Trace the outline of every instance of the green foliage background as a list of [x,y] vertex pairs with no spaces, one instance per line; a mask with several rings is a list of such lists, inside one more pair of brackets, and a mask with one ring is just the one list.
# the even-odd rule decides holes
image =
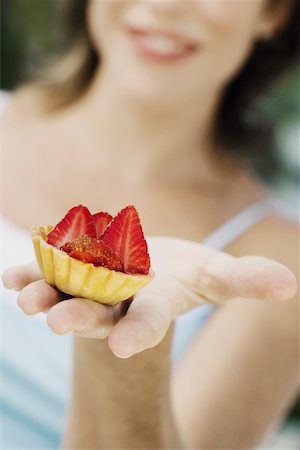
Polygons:
[[55,20],[57,9],[57,4],[56,0],[1,0],[1,83],[1,89],[10,90],[17,86],[26,76],[26,70],[28,67],[28,55],[37,52],[47,51],[51,46],[55,28]]

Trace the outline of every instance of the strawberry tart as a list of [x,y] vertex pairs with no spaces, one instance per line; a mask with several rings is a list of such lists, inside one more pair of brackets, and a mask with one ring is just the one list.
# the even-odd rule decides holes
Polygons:
[[150,260],[147,245],[136,209],[131,205],[124,208],[114,217],[104,211],[93,215],[85,206],[80,205],[70,209],[64,218],[55,226],[33,226],[32,231],[32,238],[37,259],[41,270],[47,282],[67,294],[109,304],[115,304],[131,297],[141,288],[151,281],[153,274],[150,269]]

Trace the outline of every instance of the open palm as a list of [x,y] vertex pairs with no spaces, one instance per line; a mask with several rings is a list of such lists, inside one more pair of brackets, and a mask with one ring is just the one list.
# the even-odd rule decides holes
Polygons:
[[153,281],[138,292],[134,298],[115,306],[109,306],[82,298],[68,298],[45,282],[35,263],[11,268],[3,273],[3,284],[8,288],[20,290],[18,304],[26,314],[48,312],[48,324],[55,333],[62,334],[71,332],[82,337],[102,339],[108,337],[109,346],[115,355],[125,358],[158,344],[166,334],[171,323],[176,316],[204,303],[222,304],[233,298],[252,298],[277,301],[291,299],[295,294],[297,286],[295,277],[289,269],[275,261],[259,256],[248,256],[236,258],[228,254],[210,249],[191,241],[168,237],[154,237],[147,239],[152,261],[152,267],[156,275]]

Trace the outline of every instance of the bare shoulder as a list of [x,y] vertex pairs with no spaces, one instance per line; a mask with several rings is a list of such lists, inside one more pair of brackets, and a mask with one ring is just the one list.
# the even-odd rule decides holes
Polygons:
[[22,89],[10,93],[6,103],[5,108],[1,116],[1,127],[3,139],[3,151],[9,155],[18,153],[20,155],[25,152],[28,157],[28,150],[35,148],[32,143],[36,140],[37,136],[40,137],[40,129],[45,127],[46,120],[42,111],[42,102],[40,97],[35,92],[29,88],[20,88]]
[[11,125],[11,124],[15,126],[19,124],[29,123],[39,115],[41,115],[43,102],[40,95],[35,90],[28,87],[23,87],[25,88],[20,88],[8,94],[5,110],[1,116],[1,121],[6,125]]
[[[299,284],[299,225],[281,216],[275,215],[267,217],[260,222],[232,244],[232,245],[225,250],[235,256],[256,255],[268,257],[281,263],[290,268],[297,278]],[[252,301],[246,304],[243,300],[237,299],[229,303],[222,314],[240,318],[242,324],[252,320],[257,329],[259,323],[273,335],[275,335],[275,340],[288,341],[290,346],[294,346],[298,328],[299,292],[290,302],[284,302],[274,303],[271,309],[268,302]]]
[[57,133],[58,127],[41,112],[42,103],[35,91],[28,88],[23,88],[12,93],[9,98],[7,105],[1,118],[2,150],[1,149],[3,169],[2,185],[3,191],[2,214],[18,225],[27,229],[34,219],[30,216],[36,211],[42,212],[42,202],[41,194],[47,181],[51,182],[50,174],[55,173],[53,169],[56,154],[61,145],[61,137],[63,133]]
[[232,244],[225,250],[235,256],[252,255],[259,255],[268,257],[276,260],[288,266],[298,275],[299,269],[299,248],[300,228],[298,223],[278,215],[272,215],[264,219]]
[[[32,137],[36,128],[32,125],[37,123],[36,116],[33,112],[34,108],[32,99],[29,101],[30,96],[17,91],[10,94],[3,112],[1,115],[1,129],[3,141],[2,140],[3,146],[2,151],[6,172],[10,170],[10,165],[20,167],[23,162],[27,161],[30,155],[29,150],[33,148],[32,142]],[[18,166],[14,163],[18,160]]]

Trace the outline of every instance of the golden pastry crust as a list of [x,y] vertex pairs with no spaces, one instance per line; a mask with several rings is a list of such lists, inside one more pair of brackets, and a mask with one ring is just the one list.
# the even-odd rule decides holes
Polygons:
[[64,293],[69,294],[75,297],[81,297],[107,304],[113,305],[125,300],[137,293],[137,291],[150,282],[153,278],[154,274],[144,275],[132,275],[111,270],[104,267],[95,266],[91,263],[87,263],[70,257],[67,253],[62,251],[46,242],[46,236],[54,228],[49,225],[47,226],[34,226],[32,229],[32,239],[37,259],[40,269],[48,283],[54,286]]

